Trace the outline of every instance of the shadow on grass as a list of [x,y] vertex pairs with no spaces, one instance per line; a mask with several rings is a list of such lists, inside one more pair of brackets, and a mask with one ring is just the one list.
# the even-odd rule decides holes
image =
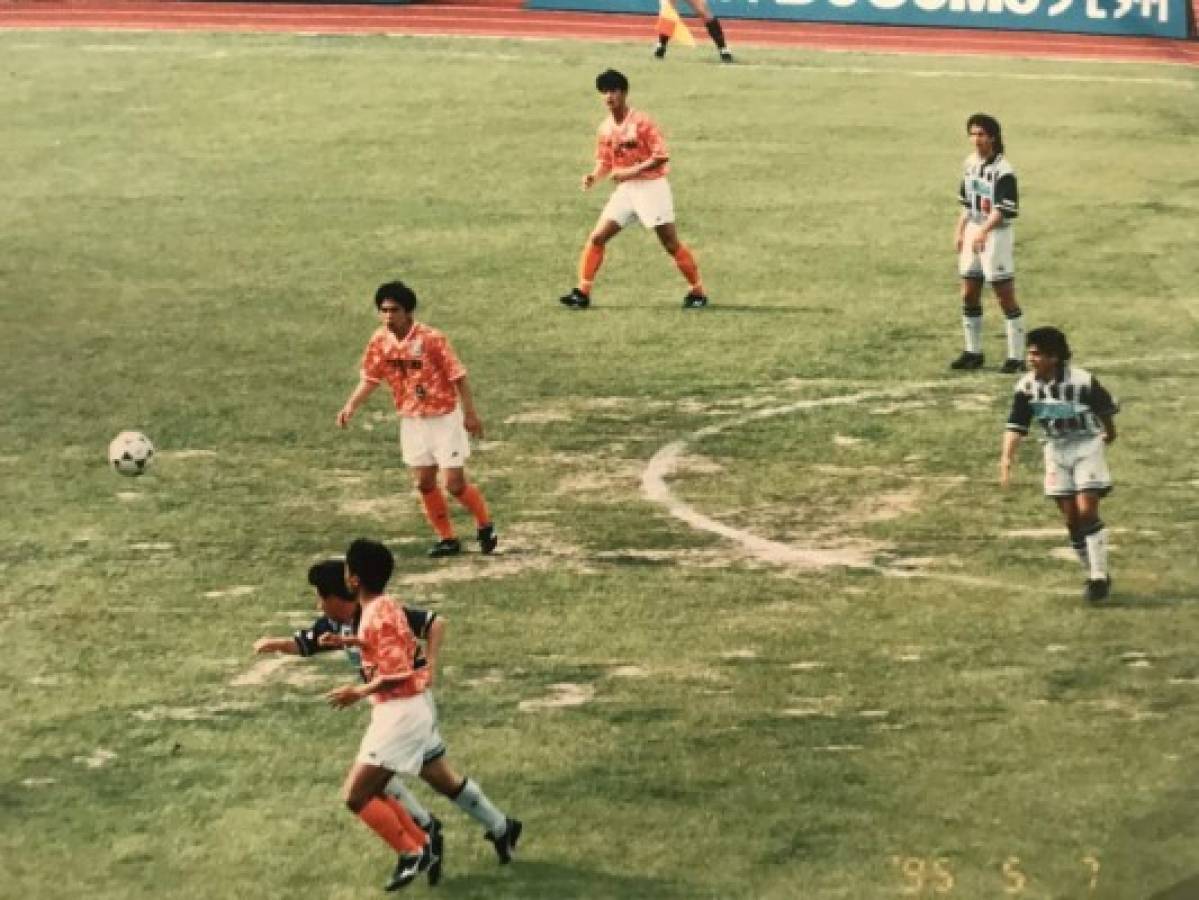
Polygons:
[[1198,874],[1150,896],[1147,900],[1199,900],[1199,874]]
[[561,900],[572,897],[585,897],[589,900],[644,898],[660,900],[692,900],[701,894],[695,885],[668,879],[632,874],[615,874],[581,866],[524,859],[509,867],[486,874],[475,873],[461,879],[448,878],[441,883],[447,897],[475,897]]

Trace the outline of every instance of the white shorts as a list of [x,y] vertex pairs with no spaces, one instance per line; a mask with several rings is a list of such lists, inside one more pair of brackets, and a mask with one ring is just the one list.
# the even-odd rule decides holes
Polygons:
[[1102,495],[1111,491],[1112,481],[1105,457],[1105,446],[1101,436],[1089,438],[1047,442],[1044,446],[1045,475],[1044,482],[1044,494],[1049,497],[1062,497],[1073,496],[1081,492],[1095,492]]
[[424,467],[436,465],[442,468],[462,468],[470,455],[469,439],[463,423],[463,414],[460,406],[452,412],[441,416],[421,417],[403,416],[400,422],[400,442],[403,461],[408,467]]
[[437,725],[436,711],[432,696],[427,691],[413,697],[398,698],[372,705],[371,722],[361,742],[356,762],[381,767],[398,774],[418,775],[425,762],[444,754],[445,750]]
[[642,179],[627,181],[618,185],[601,213],[600,219],[614,221],[623,229],[637,219],[646,229],[675,222],[672,192],[666,177],[647,180]]
[[988,235],[982,253],[974,252],[972,245],[979,226],[969,222],[964,231],[962,247],[959,257],[959,274],[964,279],[984,279],[990,283],[1003,282],[1013,279],[1015,275],[1014,258],[1014,227],[1010,226],[993,229]]

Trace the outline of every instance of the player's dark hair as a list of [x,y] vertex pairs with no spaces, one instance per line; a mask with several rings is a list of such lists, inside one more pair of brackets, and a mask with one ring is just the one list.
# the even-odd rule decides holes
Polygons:
[[609,91],[622,91],[627,93],[629,89],[629,82],[626,76],[622,73],[613,69],[608,69],[596,76],[596,90],[601,93]]
[[382,593],[394,569],[394,556],[382,543],[364,538],[353,540],[347,551],[346,558],[346,566],[349,572],[358,578],[365,589],[372,593]]
[[410,315],[415,310],[417,303],[416,294],[402,281],[396,280],[381,285],[376,291],[374,301],[376,308],[380,308],[384,300],[391,300],[395,302]]
[[1004,145],[1000,123],[993,117],[984,113],[975,113],[968,118],[966,125],[967,135],[973,127],[980,127],[992,139],[996,153],[1004,153]]
[[1050,326],[1045,326],[1030,330],[1026,336],[1026,342],[1028,346],[1034,346],[1044,354],[1055,357],[1061,362],[1065,362],[1071,359],[1071,351],[1065,334],[1060,329]]
[[343,560],[337,559],[326,559],[311,566],[308,572],[308,582],[324,600],[333,597],[344,600],[354,600],[353,595],[345,583],[344,573],[345,565]]

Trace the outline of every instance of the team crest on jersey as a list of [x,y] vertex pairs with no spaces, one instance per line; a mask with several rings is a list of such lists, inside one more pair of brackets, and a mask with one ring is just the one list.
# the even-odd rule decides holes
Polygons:
[[419,358],[423,356],[423,342],[421,338],[416,338],[408,344],[407,349],[409,353],[412,357]]

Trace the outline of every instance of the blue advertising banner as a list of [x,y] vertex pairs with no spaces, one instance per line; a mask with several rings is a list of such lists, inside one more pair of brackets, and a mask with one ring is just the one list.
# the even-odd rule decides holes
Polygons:
[[[977,28],[1183,38],[1189,37],[1190,0],[708,0],[713,13],[723,18],[787,20],[959,28]],[[526,8],[599,12],[655,14],[658,10],[658,0],[526,0]],[[679,0],[683,12],[690,12],[685,0]]]

